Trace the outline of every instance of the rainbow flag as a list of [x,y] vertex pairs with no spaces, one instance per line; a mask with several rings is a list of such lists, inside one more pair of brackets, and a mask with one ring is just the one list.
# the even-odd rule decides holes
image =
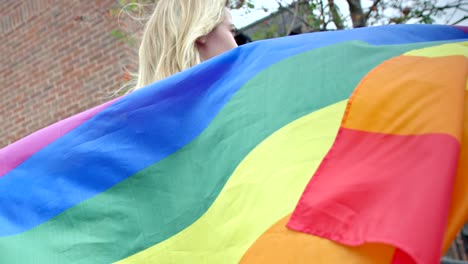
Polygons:
[[468,28],[431,25],[400,25],[308,34],[257,42],[243,46],[147,87],[52,125],[0,150],[0,263],[364,263],[438,263],[441,256],[468,217],[468,90]]

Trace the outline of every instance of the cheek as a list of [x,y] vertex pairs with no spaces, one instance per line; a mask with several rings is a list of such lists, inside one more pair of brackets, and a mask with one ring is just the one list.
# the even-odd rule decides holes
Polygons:
[[214,44],[217,48],[219,51],[223,52],[231,49],[237,47],[237,45],[233,36],[230,30],[222,28],[219,28],[213,32],[215,36],[213,40]]
[[235,40],[233,33],[232,34],[231,30],[228,30],[226,34],[227,34],[226,39],[229,41],[230,49],[234,48],[238,46]]
[[237,43],[236,43],[233,35],[231,31],[229,30],[227,30],[224,35],[223,44],[224,42],[225,50],[223,51],[227,51],[236,47],[237,47]]

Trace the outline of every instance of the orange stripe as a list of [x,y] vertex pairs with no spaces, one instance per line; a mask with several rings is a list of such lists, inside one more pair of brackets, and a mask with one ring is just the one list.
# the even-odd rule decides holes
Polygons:
[[264,233],[250,248],[243,257],[240,263],[246,264],[267,263],[295,263],[299,264],[304,263],[315,263],[340,264],[344,263],[353,264],[371,264],[390,263],[394,252],[394,248],[383,244],[366,244],[356,247],[345,246],[326,239],[299,232],[293,231],[285,227],[290,215],[288,215],[279,221]]
[[468,197],[467,193],[468,183],[468,91],[465,91],[464,102],[465,100],[464,111],[464,117],[463,132],[460,156],[454,186],[451,205],[449,213],[448,224],[444,241],[443,253],[447,250],[464,223],[468,221]]
[[342,126],[347,128],[372,132],[406,135],[411,135],[427,133],[445,133],[451,135],[460,140],[463,121],[463,105],[464,89],[459,88],[465,86],[468,68],[467,64],[468,60],[462,56],[456,56],[432,58],[409,56],[401,56],[387,61],[376,68],[361,81],[350,100]]

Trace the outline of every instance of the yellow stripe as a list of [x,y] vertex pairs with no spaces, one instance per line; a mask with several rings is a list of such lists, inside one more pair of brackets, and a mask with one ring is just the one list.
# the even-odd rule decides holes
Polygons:
[[410,51],[404,54],[404,55],[411,56],[434,57],[451,56],[461,55],[467,57],[468,57],[468,42],[458,42],[456,43],[452,43],[435,46]]
[[277,221],[293,210],[303,190],[333,142],[340,125],[341,120],[347,101],[343,101],[307,115],[289,124],[277,131],[256,147],[239,165],[214,203],[204,215],[189,227],[167,240],[134,255],[120,261],[120,263],[238,263],[242,256],[258,237]]

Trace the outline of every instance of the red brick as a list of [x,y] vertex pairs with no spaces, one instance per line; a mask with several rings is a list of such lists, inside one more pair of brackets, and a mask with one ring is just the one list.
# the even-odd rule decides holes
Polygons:
[[106,16],[108,10],[116,7],[116,0],[97,0],[84,4],[80,1],[42,0],[29,1],[25,0],[6,0],[9,8],[0,10],[0,38],[5,41],[0,42],[0,49],[9,55],[2,63],[0,70],[0,111],[1,115],[0,132],[0,147],[5,146],[43,127],[102,103],[112,98],[102,99],[120,87],[120,80],[125,71],[121,66],[125,65],[132,69],[136,69],[137,49],[111,36],[111,30],[116,29],[125,30],[124,25],[128,24],[130,33],[136,28],[141,29],[140,23],[136,21],[126,21],[119,26],[116,17]]

